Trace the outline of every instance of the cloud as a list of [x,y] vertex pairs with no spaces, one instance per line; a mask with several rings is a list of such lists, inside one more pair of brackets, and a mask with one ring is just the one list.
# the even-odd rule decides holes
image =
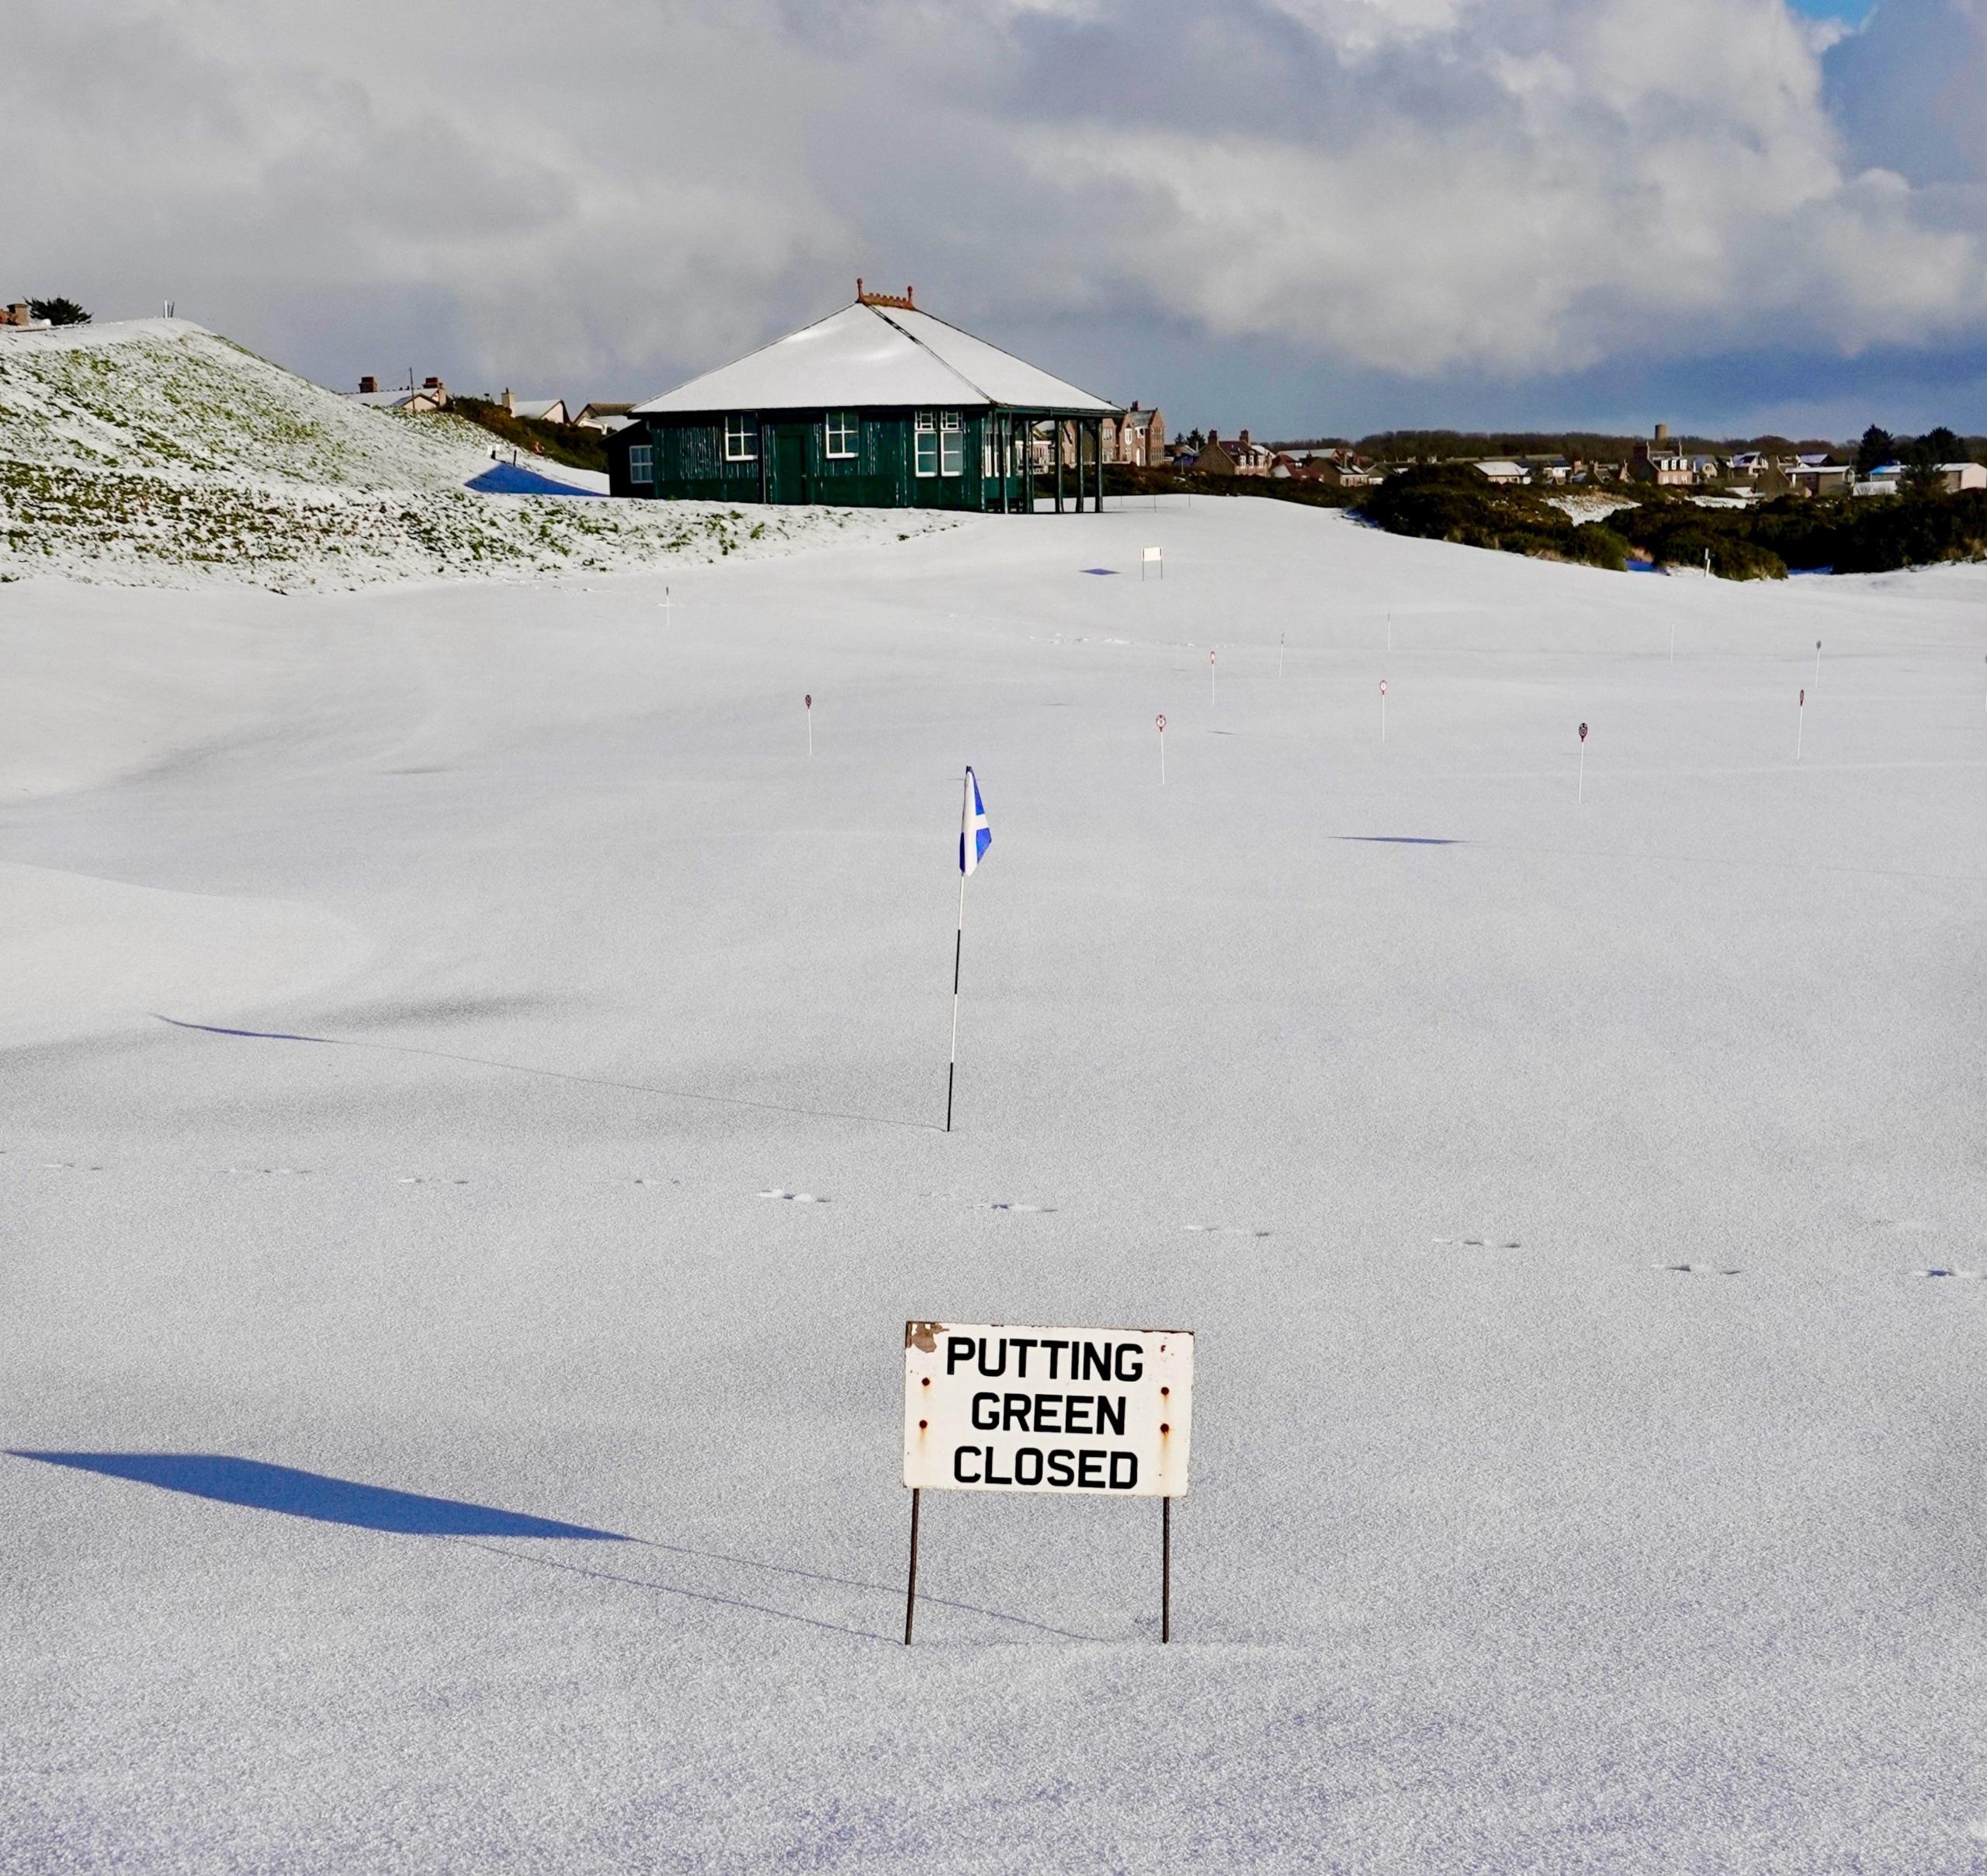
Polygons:
[[1829,50],[1827,59],[1829,101],[1857,161],[1895,172],[1917,185],[1987,185],[1987,0],[1885,0],[1862,32],[1847,36]]
[[463,382],[584,395],[643,395],[833,307],[859,273],[898,282],[992,335],[1044,339],[1044,362],[1130,397],[1162,368],[1198,393],[1227,354],[1308,380],[1333,369],[1451,383],[1474,373],[1512,383],[1781,345],[1819,357],[1987,338],[1987,224],[1979,211],[1984,0],[1885,0],[1867,29],[1832,46],[1773,0],[631,0],[560,10],[529,0],[431,9],[353,0],[336,10],[269,0],[99,0],[24,12],[0,68],[0,162],[18,186],[0,210],[18,292],[73,291],[108,312],[146,312],[168,291],[192,315],[329,380],[413,363]]

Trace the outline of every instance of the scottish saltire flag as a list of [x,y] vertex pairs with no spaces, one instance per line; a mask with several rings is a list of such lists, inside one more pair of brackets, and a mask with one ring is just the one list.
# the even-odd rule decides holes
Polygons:
[[974,771],[969,766],[966,772],[966,784],[959,855],[960,871],[968,876],[976,869],[991,844],[990,830]]

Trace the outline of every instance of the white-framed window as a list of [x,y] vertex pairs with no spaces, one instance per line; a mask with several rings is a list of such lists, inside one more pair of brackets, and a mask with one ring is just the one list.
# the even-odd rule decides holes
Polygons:
[[652,485],[654,482],[654,462],[653,446],[647,444],[630,445],[628,458],[628,473],[630,484],[638,485]]
[[941,447],[940,473],[947,477],[963,475],[963,439],[959,413],[953,411],[939,413],[939,432]]
[[750,414],[736,414],[727,416],[725,421],[725,459],[729,462],[755,461],[758,456],[758,426],[755,418]]
[[826,414],[824,428],[825,455],[830,459],[848,459],[857,456],[859,428],[858,413],[852,410],[829,411]]
[[929,411],[919,411],[914,414],[914,473],[920,478],[937,476],[938,470],[939,451],[935,414]]

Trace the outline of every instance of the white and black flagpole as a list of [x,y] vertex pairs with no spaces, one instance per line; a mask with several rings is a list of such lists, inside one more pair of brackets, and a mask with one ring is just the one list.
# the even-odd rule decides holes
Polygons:
[[973,768],[969,765],[965,771],[959,849],[960,891],[955,941],[952,1043],[948,1070],[945,1132],[951,1130],[956,1066],[964,907],[966,879],[976,868],[991,842],[990,831]]
[[945,1130],[949,1133],[952,1121],[957,1052],[964,905],[966,874],[962,867],[960,879],[957,931],[955,935],[955,975],[952,1001],[952,1042],[948,1066],[947,1105]]

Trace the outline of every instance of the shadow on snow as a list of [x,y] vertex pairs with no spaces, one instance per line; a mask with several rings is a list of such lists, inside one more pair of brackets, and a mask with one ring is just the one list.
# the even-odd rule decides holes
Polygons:
[[92,1453],[15,1451],[10,1455],[142,1483],[239,1506],[387,1533],[463,1537],[527,1537],[624,1541],[618,1534],[481,1505],[349,1481],[259,1461],[220,1455],[164,1453]]

